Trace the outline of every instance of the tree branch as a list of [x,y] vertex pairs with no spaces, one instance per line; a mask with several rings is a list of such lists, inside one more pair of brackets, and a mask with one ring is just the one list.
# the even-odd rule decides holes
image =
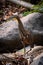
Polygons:
[[18,0],[7,0],[17,4],[24,6],[24,7],[32,9],[33,6],[35,6],[31,4],[24,1]]

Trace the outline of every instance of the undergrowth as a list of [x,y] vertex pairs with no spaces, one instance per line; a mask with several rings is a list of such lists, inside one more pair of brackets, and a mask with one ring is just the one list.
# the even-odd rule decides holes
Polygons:
[[43,13],[43,0],[40,0],[42,1],[38,4],[33,6],[32,10],[24,12],[23,11],[23,16],[25,16],[34,12],[36,12]]

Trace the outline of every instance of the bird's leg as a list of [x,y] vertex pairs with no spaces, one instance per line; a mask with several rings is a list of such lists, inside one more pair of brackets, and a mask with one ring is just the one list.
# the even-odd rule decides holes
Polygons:
[[22,40],[22,44],[24,48],[24,57],[26,52],[25,44],[24,44]]

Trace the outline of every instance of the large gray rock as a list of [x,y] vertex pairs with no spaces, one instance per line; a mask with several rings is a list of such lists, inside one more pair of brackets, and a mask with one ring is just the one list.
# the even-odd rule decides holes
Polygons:
[[[14,49],[16,49],[21,48],[21,44],[22,45],[20,41],[19,34],[18,23],[17,25],[16,21],[9,21],[11,22],[2,23],[4,24],[0,25],[0,51],[7,52],[6,51],[6,49],[8,53],[8,50],[14,51]],[[5,51],[3,51],[3,50],[4,50]]]
[[[17,24],[16,20],[14,20],[16,21],[12,20],[9,22],[5,22],[0,25],[0,52],[5,52],[9,50],[9,51],[13,51],[15,49],[21,49],[19,48],[23,47],[20,40],[19,34],[18,23]],[[33,13],[29,15],[28,15],[25,17],[24,17],[21,19],[25,29],[27,30],[31,30],[32,34],[36,36],[38,35],[39,40],[37,41],[39,42],[40,39],[40,42],[43,42],[43,14],[39,13]],[[40,35],[40,36],[39,37],[39,35]]]

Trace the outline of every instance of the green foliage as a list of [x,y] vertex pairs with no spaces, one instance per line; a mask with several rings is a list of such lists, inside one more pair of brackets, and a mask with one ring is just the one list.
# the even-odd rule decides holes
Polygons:
[[35,5],[33,8],[33,12],[38,12],[43,13],[43,3],[41,4]]
[[32,13],[31,11],[25,11],[27,12],[23,12],[23,16],[25,16]]
[[33,6],[33,10],[27,11],[23,13],[23,16],[25,16],[34,12],[38,12],[43,13],[43,0],[40,0],[42,1],[38,4]]

